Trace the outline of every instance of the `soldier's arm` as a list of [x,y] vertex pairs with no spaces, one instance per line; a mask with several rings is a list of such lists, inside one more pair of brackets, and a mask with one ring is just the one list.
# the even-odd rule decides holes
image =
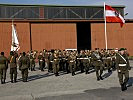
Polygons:
[[27,63],[29,69],[30,66],[30,60],[27,56]]
[[128,56],[126,58],[128,69],[131,70],[131,69],[129,61]]
[[118,67],[119,61],[119,57],[117,53],[116,56],[116,67],[118,71],[119,69],[119,65]]
[[19,68],[20,71],[21,69],[22,63],[21,58],[20,58],[18,62]]
[[6,69],[8,69],[8,58],[6,58]]

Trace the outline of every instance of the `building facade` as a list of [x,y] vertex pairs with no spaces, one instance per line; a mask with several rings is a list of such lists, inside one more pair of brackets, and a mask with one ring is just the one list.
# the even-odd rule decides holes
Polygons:
[[[90,49],[101,48],[101,49],[105,48],[104,24],[103,13],[103,6],[61,6],[39,5],[11,5],[3,4],[5,5],[0,5],[0,51],[3,51],[8,55],[10,51],[11,45],[11,33],[12,29],[11,28],[12,20],[15,25],[18,34],[18,38],[20,43],[20,48],[21,48],[19,52],[25,51],[26,52],[30,50],[36,50],[40,51],[43,49],[48,49],[46,50],[55,49]],[[125,24],[124,25],[122,29],[119,24],[120,23],[107,23],[107,32],[108,44],[108,48],[119,48],[123,47],[127,48],[131,56],[132,54],[133,56],[133,49],[132,45],[133,39],[132,41],[133,37],[132,33],[133,31],[132,25],[133,27],[133,20],[129,20],[127,19]],[[122,15],[124,15],[124,6],[113,6]]]

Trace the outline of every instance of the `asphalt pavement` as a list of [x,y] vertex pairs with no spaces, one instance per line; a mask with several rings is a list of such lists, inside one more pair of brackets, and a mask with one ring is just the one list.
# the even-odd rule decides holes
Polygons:
[[[9,68],[7,74],[6,84],[0,84],[0,100],[133,100],[133,68],[131,69],[130,74],[130,78],[128,84],[128,90],[123,92],[121,91],[116,71],[111,72],[113,73],[109,73],[106,71],[105,70],[103,74],[104,80],[100,81],[98,81],[97,82],[95,73],[92,69],[91,73],[86,75],[85,73],[76,72],[76,74],[75,76],[71,76],[71,74],[67,74],[63,72],[60,72],[60,76],[56,77],[52,74],[54,73],[48,73],[46,68],[44,72],[39,71],[37,66],[39,65],[37,63],[36,67],[36,71],[29,71],[29,75],[28,82],[23,83],[21,77],[21,73],[18,69],[18,82],[16,83],[11,83],[10,81]],[[130,65],[133,66],[133,61],[130,61]]]

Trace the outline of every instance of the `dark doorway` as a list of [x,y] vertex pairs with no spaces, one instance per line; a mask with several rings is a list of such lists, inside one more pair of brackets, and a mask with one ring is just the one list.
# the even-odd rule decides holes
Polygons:
[[89,22],[78,22],[77,25],[77,48],[78,50],[82,50],[89,49],[90,51],[91,47],[91,27]]

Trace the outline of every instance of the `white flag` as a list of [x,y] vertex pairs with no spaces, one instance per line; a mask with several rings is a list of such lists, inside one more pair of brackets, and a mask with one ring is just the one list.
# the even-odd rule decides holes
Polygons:
[[20,48],[17,34],[16,30],[13,24],[12,25],[12,40],[11,51],[18,51]]

